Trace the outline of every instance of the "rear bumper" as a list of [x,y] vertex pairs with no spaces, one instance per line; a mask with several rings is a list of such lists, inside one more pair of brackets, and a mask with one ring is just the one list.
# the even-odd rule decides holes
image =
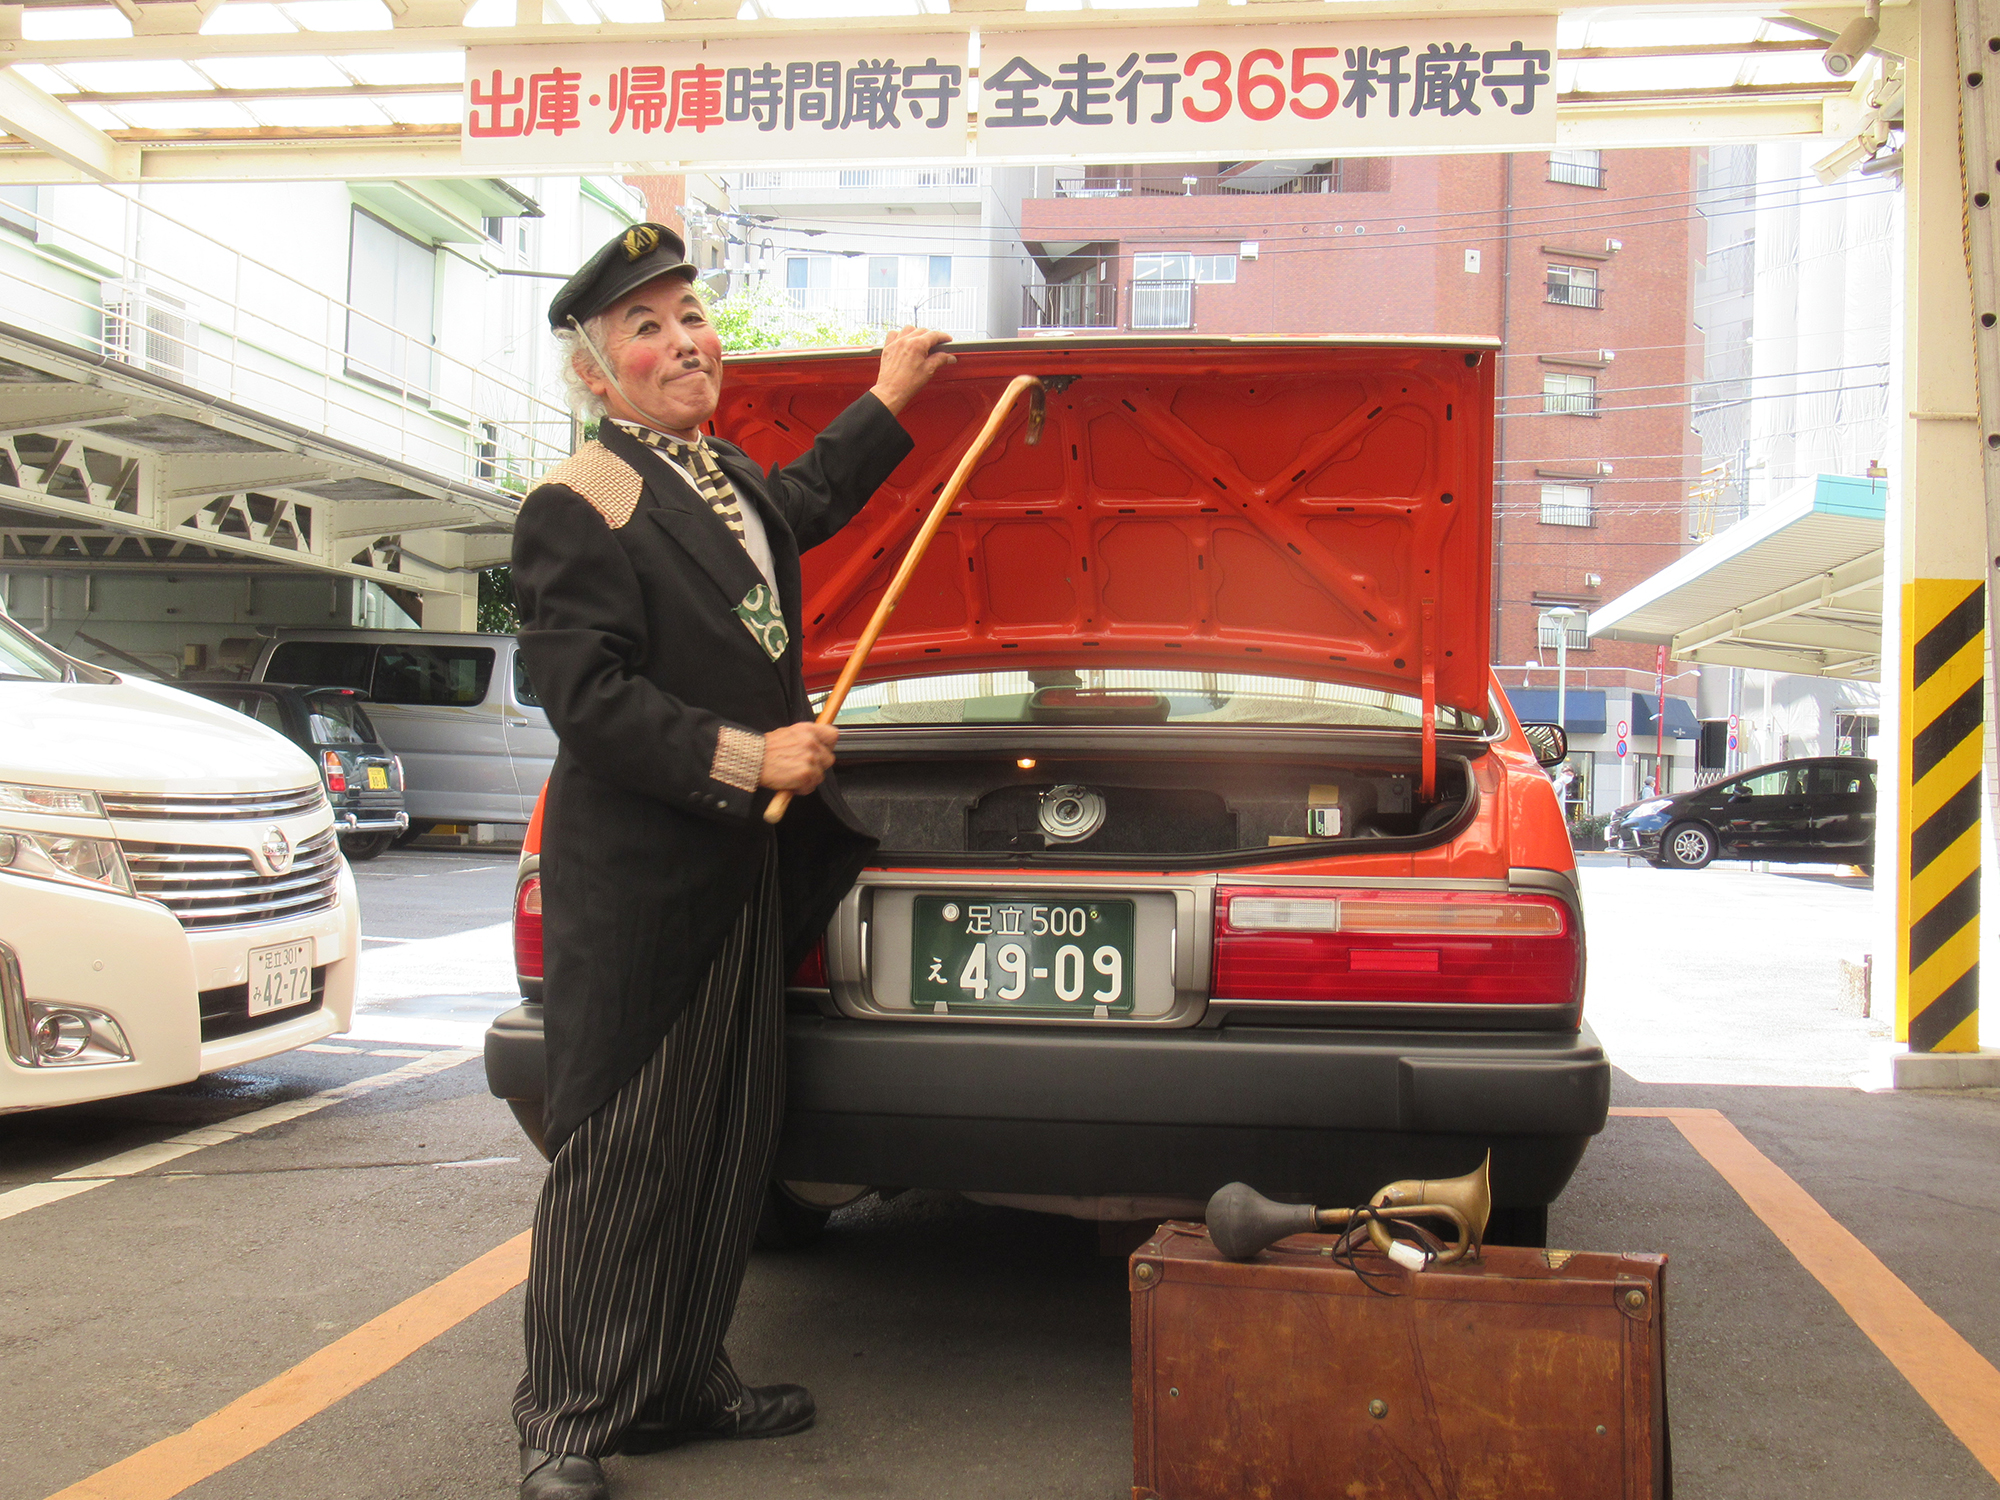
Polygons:
[[[1609,1065],[1593,1033],[1343,1032],[1267,1027],[1110,1033],[1100,1030],[928,1026],[793,1014],[787,1024],[788,1103],[778,1172],[790,1179],[1033,1194],[1204,1196],[1231,1179],[1328,1203],[1362,1202],[1385,1182],[1401,1177],[1458,1175],[1491,1147],[1496,1200],[1508,1204],[1545,1204],[1558,1196],[1609,1109]],[[486,1039],[489,1085],[500,1098],[540,1098],[542,1067],[539,1007],[522,1006],[499,1018]]]
[[374,810],[342,810],[335,813],[336,831],[343,836],[381,832],[407,832],[410,820],[407,811],[398,811],[393,814]]

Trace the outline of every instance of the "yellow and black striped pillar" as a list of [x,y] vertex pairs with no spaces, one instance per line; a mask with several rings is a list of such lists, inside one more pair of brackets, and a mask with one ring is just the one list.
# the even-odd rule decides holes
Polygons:
[[1979,1048],[1979,970],[1982,777],[1986,608],[1984,584],[1963,579],[1916,579],[1904,587],[1903,618],[1906,660],[1901,718],[1906,771],[1901,780],[1899,833],[1905,847],[1898,892],[1899,930],[1898,1030],[1913,1053],[1975,1051]]

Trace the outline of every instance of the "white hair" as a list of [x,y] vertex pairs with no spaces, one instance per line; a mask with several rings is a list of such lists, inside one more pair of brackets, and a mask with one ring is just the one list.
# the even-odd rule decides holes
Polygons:
[[579,366],[582,362],[601,369],[602,365],[592,347],[602,348],[604,316],[600,315],[584,320],[583,327],[589,337],[589,341],[574,327],[557,328],[552,332],[560,352],[559,367],[568,406],[584,420],[599,420],[605,415],[605,402],[588,385]]

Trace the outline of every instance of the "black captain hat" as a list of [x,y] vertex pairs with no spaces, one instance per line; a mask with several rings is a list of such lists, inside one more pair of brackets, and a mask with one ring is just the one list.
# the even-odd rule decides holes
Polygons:
[[693,281],[699,269],[687,261],[684,243],[678,234],[662,224],[645,222],[633,225],[604,245],[564,284],[549,305],[548,314],[552,330],[595,316],[641,285],[661,276],[681,275]]

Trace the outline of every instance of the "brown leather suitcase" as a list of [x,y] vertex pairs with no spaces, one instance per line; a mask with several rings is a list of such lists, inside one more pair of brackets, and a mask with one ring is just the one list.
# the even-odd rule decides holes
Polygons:
[[1648,1500],[1669,1500],[1671,1489],[1664,1372],[1663,1257],[1487,1247],[1479,1260],[1410,1273],[1364,1250],[1364,1266],[1386,1296],[1329,1258],[1334,1236],[1297,1235],[1240,1264],[1222,1258],[1199,1225],[1169,1222],[1130,1258],[1135,1435],[1134,1500]]

